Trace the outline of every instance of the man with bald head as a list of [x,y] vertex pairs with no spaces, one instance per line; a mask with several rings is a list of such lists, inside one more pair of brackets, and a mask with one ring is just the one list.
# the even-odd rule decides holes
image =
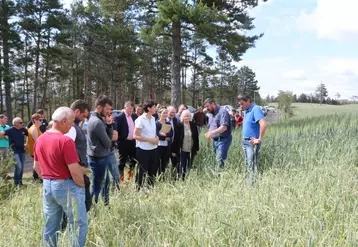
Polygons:
[[24,166],[25,158],[25,136],[28,136],[28,131],[24,128],[22,119],[18,117],[17,117],[13,119],[13,127],[9,128],[2,132],[0,132],[0,138],[7,136],[9,140],[10,145],[14,153],[15,162],[16,162],[15,166],[14,177],[14,183],[18,186],[23,184],[22,182]]
[[70,130],[73,125],[75,118],[74,112],[69,107],[60,107],[53,113],[52,117],[53,123],[52,128],[39,137],[36,142],[34,148],[34,168],[37,173],[40,174],[43,180],[43,207],[45,219],[44,234],[45,246],[57,246],[57,233],[60,229],[62,216],[65,212],[71,225],[71,229],[72,246],[85,246],[87,232],[88,230],[88,222],[85,203],[85,188],[84,177],[87,168],[81,167],[74,142],[70,137],[64,135]]

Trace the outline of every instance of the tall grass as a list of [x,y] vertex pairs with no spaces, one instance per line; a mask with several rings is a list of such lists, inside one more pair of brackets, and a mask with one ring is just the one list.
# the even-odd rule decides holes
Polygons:
[[[240,140],[240,132],[236,131],[227,164],[227,170],[219,179],[215,174],[215,156],[202,139],[201,150],[196,159],[194,168],[185,182],[158,182],[156,187],[148,192],[135,192],[132,184],[111,196],[110,207],[104,207],[102,202],[90,211],[89,218],[89,231],[87,241],[87,246],[356,246],[358,241],[358,114],[342,114],[344,115],[324,116],[303,120],[293,120],[270,126],[262,147],[260,165],[260,175],[253,186],[247,185]],[[42,212],[41,187],[37,184],[30,183],[27,188],[11,194],[10,198],[2,203],[0,209],[0,246],[39,246],[42,240],[43,219]],[[67,232],[60,238],[63,246],[68,244]]]

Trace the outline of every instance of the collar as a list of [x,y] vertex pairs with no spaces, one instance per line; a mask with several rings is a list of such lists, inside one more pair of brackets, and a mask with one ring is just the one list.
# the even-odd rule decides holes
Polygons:
[[95,112],[94,112],[93,116],[95,116],[101,120],[103,122],[104,122],[103,118],[99,113]]
[[126,114],[128,113],[124,112],[125,116],[128,118],[132,116],[131,114]]
[[254,102],[249,109],[245,111],[247,112],[251,112],[252,110],[256,105]]
[[80,120],[76,118],[74,122],[75,124],[79,125],[79,124],[81,121]]
[[217,104],[215,114],[213,115],[217,115],[221,107],[218,105]]

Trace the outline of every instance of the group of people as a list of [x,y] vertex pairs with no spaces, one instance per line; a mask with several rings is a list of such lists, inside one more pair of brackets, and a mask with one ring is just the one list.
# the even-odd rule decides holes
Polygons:
[[[100,193],[103,197],[105,205],[109,204],[110,173],[111,174],[117,187],[125,179],[124,168],[128,162],[129,167],[127,176],[130,180],[135,174],[136,185],[139,191],[143,186],[153,186],[157,177],[163,174],[171,162],[171,167],[176,170],[177,178],[184,179],[191,167],[195,156],[199,150],[199,135],[206,124],[209,130],[204,134],[206,139],[213,140],[213,148],[219,168],[218,172],[225,168],[225,163],[232,140],[232,119],[229,113],[212,99],[206,99],[203,105],[207,115],[201,107],[193,117],[185,105],[181,105],[177,110],[172,106],[164,107],[150,101],[136,107],[135,112],[133,103],[128,101],[120,115],[113,117],[112,100],[106,96],[100,96],[95,102],[93,113],[91,115],[89,104],[77,99],[70,107],[60,107],[53,113],[50,128],[46,131],[40,130],[46,116],[33,114],[32,122],[38,132],[23,127],[23,121],[19,118],[14,118],[13,127],[9,128],[4,125],[4,116],[0,114],[0,143],[5,138],[11,143],[11,147],[15,154],[16,162],[25,152],[23,148],[33,142],[34,171],[43,181],[43,201],[45,221],[44,234],[44,240],[48,246],[57,246],[57,233],[61,227],[61,223],[66,219],[70,224],[71,235],[74,246],[85,246],[88,224],[87,213],[90,209],[93,201],[98,204]],[[267,127],[261,108],[254,104],[250,96],[246,95],[240,95],[237,100],[244,112],[242,142],[250,183],[252,183],[257,170],[259,149]],[[22,184],[22,171],[15,170],[15,184]],[[25,142],[23,137],[30,134],[36,138],[32,141]],[[87,166],[92,170],[92,178],[91,183],[87,175]],[[119,151],[119,166],[116,160],[115,149]],[[86,121],[86,128],[82,125]],[[136,164],[138,169],[135,173]]]

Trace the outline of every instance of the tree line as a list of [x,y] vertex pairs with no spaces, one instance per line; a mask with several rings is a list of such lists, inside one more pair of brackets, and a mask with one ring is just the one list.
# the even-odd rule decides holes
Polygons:
[[159,103],[177,105],[184,103],[196,106],[201,104],[206,97],[215,97],[219,104],[233,104],[238,93],[246,93],[259,97],[259,87],[253,71],[246,66],[239,68],[236,65],[247,50],[253,47],[262,34],[249,36],[247,32],[254,29],[253,18],[249,16],[248,10],[258,5],[258,0],[245,0],[235,1],[213,0],[190,1],[176,0],[89,0],[85,3],[80,0],[74,0],[69,9],[65,9],[59,0],[0,0],[1,21],[0,26],[1,37],[0,44],[0,111],[6,113],[10,120],[15,115],[30,119],[30,114],[38,108],[46,109],[51,113],[58,105],[67,105],[75,99],[83,99],[90,103],[100,94],[107,94],[113,99],[115,108],[119,110],[128,99],[138,104],[148,99],[153,99]]

